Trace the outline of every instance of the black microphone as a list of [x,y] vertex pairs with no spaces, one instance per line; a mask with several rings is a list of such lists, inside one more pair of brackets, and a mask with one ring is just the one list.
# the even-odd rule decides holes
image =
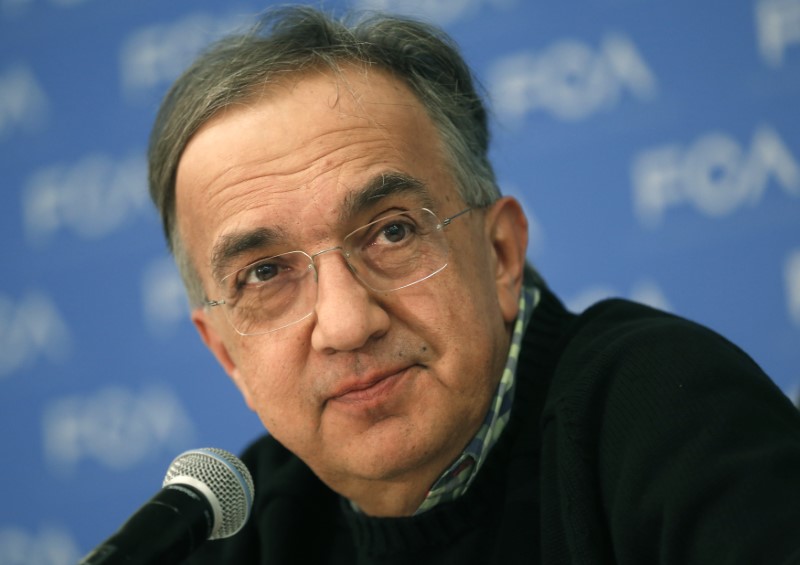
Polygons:
[[141,507],[119,530],[80,561],[78,565],[149,565],[167,563],[180,563],[208,539],[222,539],[233,535],[241,529],[248,519],[253,500],[254,488],[250,473],[239,459],[227,451],[214,448],[206,448],[188,451],[180,455],[171,463],[164,480],[162,490]]

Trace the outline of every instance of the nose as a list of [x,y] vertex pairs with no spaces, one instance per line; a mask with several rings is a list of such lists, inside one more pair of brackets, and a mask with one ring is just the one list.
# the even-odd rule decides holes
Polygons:
[[389,324],[389,315],[370,292],[357,278],[340,252],[326,254],[326,257],[317,256],[315,261],[318,273],[317,301],[315,308],[316,319],[311,336],[311,344],[314,349],[321,352],[354,351],[364,346],[373,338],[379,337],[387,332]]

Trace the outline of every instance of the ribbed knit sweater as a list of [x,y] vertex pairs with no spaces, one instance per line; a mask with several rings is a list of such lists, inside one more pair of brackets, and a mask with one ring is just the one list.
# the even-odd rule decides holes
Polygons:
[[268,435],[255,442],[242,457],[255,476],[256,496],[251,521],[233,538],[205,543],[191,564],[403,564],[592,564],[647,565],[800,564],[800,414],[748,356],[721,336],[689,321],[623,300],[603,301],[578,316],[568,313],[550,291],[545,291],[528,327],[519,361],[512,419],[467,493],[456,500],[410,518],[373,518],[353,512],[349,505],[317,479],[310,469]]

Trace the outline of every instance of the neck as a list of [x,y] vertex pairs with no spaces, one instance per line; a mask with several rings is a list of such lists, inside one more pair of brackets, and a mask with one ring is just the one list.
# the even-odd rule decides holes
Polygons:
[[396,468],[393,472],[386,474],[379,472],[368,474],[354,475],[350,473],[329,474],[317,472],[318,477],[332,489],[351,502],[360,512],[375,517],[397,517],[414,515],[428,494],[430,488],[440,476],[459,455],[480,426],[481,420],[477,418],[475,430],[466,431],[470,434],[466,437],[452,437],[446,444],[448,449],[429,454],[426,458],[409,460],[406,467]]
[[396,483],[388,483],[381,481],[381,485],[371,489],[367,492],[358,493],[351,497],[347,497],[362,513],[375,517],[400,517],[413,515],[422,503],[427,494],[427,487],[421,491],[416,484]]
[[[475,424],[467,423],[463,432],[447,441],[445,450],[430,453],[426,456],[410,459],[407,466],[394,469],[391,473],[385,474],[379,470],[373,473],[355,475],[347,472],[327,473],[323,470],[316,468],[315,473],[327,486],[348,500],[362,512],[372,517],[397,517],[414,515],[427,496],[430,488],[460,454],[481,425],[483,419],[475,417]],[[481,410],[484,414],[488,406]]]

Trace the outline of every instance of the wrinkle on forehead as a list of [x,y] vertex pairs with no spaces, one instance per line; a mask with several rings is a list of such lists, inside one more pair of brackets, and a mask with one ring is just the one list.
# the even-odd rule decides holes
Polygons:
[[[401,114],[403,121],[410,121],[410,111],[426,114],[411,92],[399,81],[384,71],[351,64],[334,73],[329,69],[310,70],[266,86],[260,95],[223,110],[204,125],[198,134],[228,120],[244,121],[254,113],[271,113],[270,123],[283,130],[278,137],[280,141],[267,148],[255,147],[256,153],[251,160],[239,155],[230,155],[231,165],[220,170],[204,184],[209,202],[214,205],[215,187],[243,183],[259,177],[259,169],[270,170],[270,175],[281,181],[294,175],[301,175],[300,181],[281,182],[284,189],[305,184],[302,173],[318,165],[317,175],[323,174],[336,165],[332,164],[337,149],[347,149],[342,143],[342,138],[360,135],[366,130],[375,143],[383,142],[398,153],[404,149],[397,146],[397,137],[379,117],[383,115],[382,109],[396,107],[395,117]],[[327,97],[325,105],[339,112],[339,122],[333,124],[325,131],[318,131],[320,124],[305,124],[305,131],[296,131],[296,115],[301,114],[306,108],[290,108],[304,103],[300,100],[310,99],[313,105],[317,93]],[[373,75],[382,79],[378,84],[389,87],[399,95],[393,101],[373,91]],[[292,166],[286,164],[297,150],[307,150],[315,145],[319,146],[317,153]],[[276,110],[271,104],[288,103],[290,109]],[[275,134],[274,130],[265,132],[265,141]],[[214,149],[225,158],[223,148]],[[313,180],[314,171],[309,171],[309,180]],[[348,76],[348,70],[354,71],[355,77]],[[244,176],[239,169],[251,171]],[[306,92],[296,92],[305,85]]]
[[[340,132],[336,132],[336,138],[330,143],[320,140],[323,145],[311,157],[295,163],[291,158],[267,161],[257,159],[248,163],[238,163],[219,173],[205,188],[207,206],[232,215],[247,209],[274,204],[298,191],[309,190],[308,200],[312,200],[321,192],[332,190],[335,186],[347,190],[355,188],[349,185],[350,180],[344,178],[349,170],[369,167],[372,156],[379,152],[396,152],[396,146],[387,144],[388,140],[383,134],[366,141],[362,135],[357,143],[342,146]],[[349,154],[340,159],[339,154]],[[315,141],[308,145],[313,148]],[[332,177],[324,178],[333,173]]]
[[[310,238],[343,217],[348,195],[381,171],[411,172],[417,162],[426,160],[431,152],[431,141],[437,134],[424,109],[407,87],[387,73],[370,71],[366,76],[324,73],[317,77],[309,73],[287,82],[277,91],[273,90],[219,114],[204,125],[190,142],[179,165],[178,218],[182,232],[192,236],[194,246],[188,242],[190,253],[203,265],[212,259],[212,249],[222,236],[261,227],[288,229],[302,222]],[[332,199],[332,191],[344,196]]]
[[[346,194],[339,211],[339,224],[348,225],[353,218],[372,208],[379,200],[398,195],[405,195],[412,198],[414,202],[425,207],[431,207],[431,199],[426,185],[420,180],[399,172],[387,171],[370,178],[364,186]],[[257,249],[266,249],[289,245],[292,240],[282,226],[258,226],[254,228],[233,231],[219,235],[213,245],[211,256],[212,275],[216,281],[229,274],[229,265],[238,257],[249,253]]]

